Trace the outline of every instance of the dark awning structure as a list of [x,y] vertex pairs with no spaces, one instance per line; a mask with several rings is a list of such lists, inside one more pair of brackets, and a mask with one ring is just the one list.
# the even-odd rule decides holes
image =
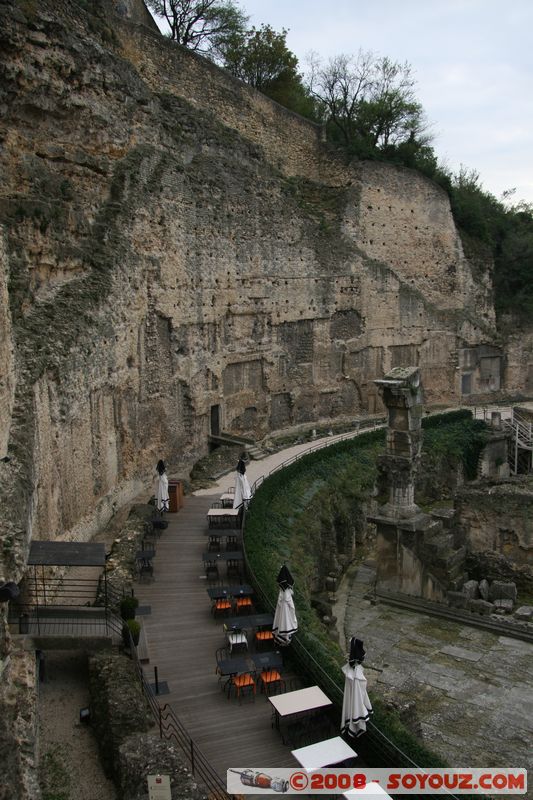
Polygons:
[[105,567],[105,543],[87,543],[52,541],[33,541],[30,546],[30,550],[27,562],[28,566],[79,566],[83,567],[98,566]]

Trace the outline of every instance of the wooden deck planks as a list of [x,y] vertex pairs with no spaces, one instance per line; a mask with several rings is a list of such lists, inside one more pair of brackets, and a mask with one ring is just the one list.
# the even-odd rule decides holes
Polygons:
[[[210,612],[211,602],[207,594],[202,557],[205,548],[207,523],[206,514],[213,498],[209,496],[197,497],[186,497],[184,507],[176,514],[167,515],[169,526],[157,541],[154,562],[154,580],[137,584],[135,590],[141,604],[151,606],[152,614],[143,618],[149,640],[150,666],[145,668],[145,676],[153,683],[153,667],[157,665],[159,679],[168,682],[170,694],[159,697],[160,705],[169,704],[201,751],[224,781],[228,767],[247,765],[251,767],[288,767],[297,766],[288,746],[283,746],[279,732],[271,728],[271,705],[258,690],[254,703],[247,696],[240,704],[233,696],[230,701],[221,690],[215,670],[215,655],[217,648],[225,645],[222,619],[214,620]],[[220,566],[221,579],[225,578],[225,566]]]

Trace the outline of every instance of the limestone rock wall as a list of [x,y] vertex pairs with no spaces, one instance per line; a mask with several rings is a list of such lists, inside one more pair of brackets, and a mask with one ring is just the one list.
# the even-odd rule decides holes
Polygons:
[[13,461],[2,467],[2,570],[8,578],[20,578],[31,537],[87,537],[108,519],[114,506],[134,497],[150,480],[157,459],[164,456],[174,474],[184,474],[205,450],[212,420],[218,418],[223,429],[258,438],[271,430],[333,417],[350,418],[380,408],[373,380],[399,364],[419,365],[428,402],[455,403],[461,396],[460,348],[478,351],[494,338],[490,280],[474,280],[452,220],[446,195],[436,185],[409,171],[378,164],[345,165],[323,143],[321,130],[239,83],[208,62],[180,49],[131,19],[140,19],[133,3],[123,4],[127,13],[113,19],[98,2],[72,8],[68,0],[7,0],[0,7],[2,175],[0,273],[0,343],[2,435]]
[[513,565],[517,567],[529,565],[529,575],[533,574],[533,480],[529,477],[523,477],[489,485],[466,486],[461,489],[456,497],[456,507],[460,523],[466,533],[466,540],[469,551],[474,554],[482,554],[491,553],[503,556]]

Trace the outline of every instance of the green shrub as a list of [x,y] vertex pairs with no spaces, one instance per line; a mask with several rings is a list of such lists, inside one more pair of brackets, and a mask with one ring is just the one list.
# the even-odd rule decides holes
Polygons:
[[[353,527],[365,525],[365,505],[373,489],[378,472],[377,466],[378,456],[384,452],[385,429],[368,432],[307,455],[267,478],[256,491],[245,520],[245,547],[254,587],[266,608],[275,608],[278,590],[275,579],[282,564],[287,562],[295,579],[295,603],[298,611],[299,631],[290,649],[308,678],[320,685],[338,706],[342,703],[344,653],[330,637],[311,605],[311,586],[317,570],[326,568],[324,564],[317,564],[318,544],[323,533],[334,534],[341,550],[345,536],[353,535]],[[462,463],[468,476],[474,471],[486,436],[484,424],[473,420],[470,410],[461,410],[450,413],[435,415],[423,420],[425,457],[438,463],[443,458],[456,466]],[[374,696],[374,723],[391,742],[417,764],[438,767],[445,764],[405,729],[396,713],[390,711]],[[391,766],[386,759],[378,733],[371,730],[362,745],[365,759],[371,766]]]
[[139,642],[141,627],[140,623],[134,619],[129,619],[124,622],[122,631],[124,643],[126,647],[130,647],[130,637],[136,647]]
[[122,598],[120,604],[120,608],[121,616],[123,620],[130,620],[135,618],[136,610],[138,608],[139,602],[137,598],[133,596],[126,596]]

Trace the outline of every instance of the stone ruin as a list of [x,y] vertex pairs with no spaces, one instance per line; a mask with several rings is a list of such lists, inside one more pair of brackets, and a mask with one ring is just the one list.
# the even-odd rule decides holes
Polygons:
[[370,520],[377,525],[377,581],[376,588],[378,593],[399,593],[443,602],[449,589],[459,589],[466,578],[464,566],[466,552],[454,527],[455,515],[453,509],[440,510],[430,514],[423,513],[415,503],[415,480],[420,461],[422,445],[422,431],[423,395],[419,367],[398,367],[390,371],[384,378],[375,381],[388,413],[388,424],[385,455],[380,457],[381,484],[385,486],[388,494],[387,501]]

